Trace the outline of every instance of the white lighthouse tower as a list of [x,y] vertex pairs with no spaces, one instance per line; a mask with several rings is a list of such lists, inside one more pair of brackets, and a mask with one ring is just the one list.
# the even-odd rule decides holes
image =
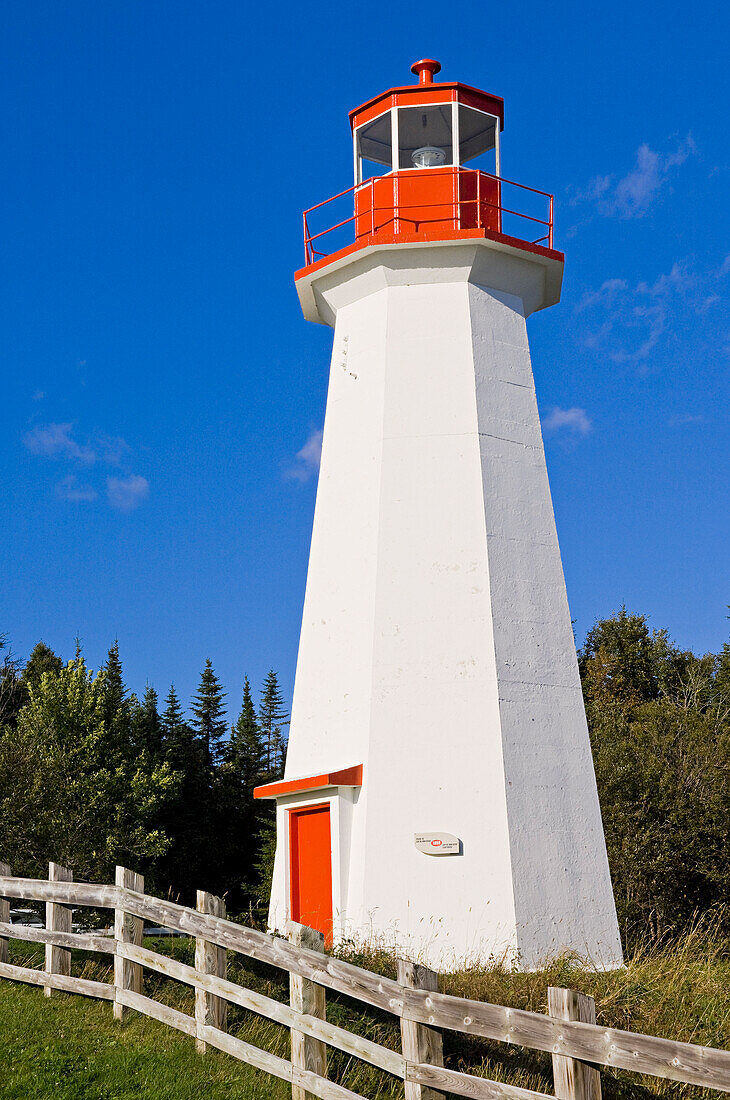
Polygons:
[[499,169],[503,100],[460,83],[433,82],[440,65],[427,59],[412,66],[419,82],[389,90],[352,111],[355,187],[305,214],[306,265],[295,277],[305,318],[334,327],[334,342],[285,778],[256,792],[277,801],[277,847],[269,923],[282,929],[290,919],[322,929],[329,938],[384,941],[437,969],[502,955],[526,969],[568,950],[605,967],[621,964],[621,949],[530,362],[525,318],[559,301],[564,257],[553,249],[551,196],[507,182]]

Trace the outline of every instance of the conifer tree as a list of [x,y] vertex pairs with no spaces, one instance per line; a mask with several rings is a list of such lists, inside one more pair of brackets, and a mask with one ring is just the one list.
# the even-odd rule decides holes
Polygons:
[[222,741],[225,736],[227,727],[224,703],[225,695],[220,682],[214,672],[211,660],[206,658],[205,666],[201,675],[199,689],[194,698],[192,709],[195,720],[194,724],[205,751],[208,766],[212,768],[219,762],[222,752]]
[[171,684],[167,697],[165,701],[166,706],[161,718],[161,726],[164,739],[166,743],[174,741],[179,730],[184,724],[184,716],[174,684]]
[[123,705],[126,700],[126,688],[124,684],[122,666],[119,654],[119,644],[117,638],[109,650],[104,668],[106,673],[105,688],[110,713],[115,714]]
[[134,745],[137,751],[146,750],[154,761],[160,756],[162,745],[162,733],[161,720],[158,710],[158,697],[154,688],[148,683],[141,703],[137,703],[132,716],[132,728]]
[[210,771],[207,765],[204,746],[193,728],[186,720],[175,689],[171,684],[160,721],[163,759],[178,776],[179,784],[174,798],[166,809],[166,816],[163,822],[164,831],[172,838],[172,845],[161,861],[160,876],[165,885],[190,902],[196,888],[206,888],[210,882],[207,854],[211,839],[209,827],[211,796]]
[[222,874],[224,887],[234,906],[242,904],[250,888],[259,841],[260,822],[266,811],[254,800],[253,791],[264,775],[264,753],[249,681],[245,677],[241,712],[231,731],[220,776],[222,823],[218,847],[223,856]]
[[242,708],[236,723],[232,728],[226,754],[230,770],[240,784],[245,802],[253,801],[253,790],[263,775],[264,755],[258,723],[248,677],[244,678]]
[[0,661],[0,732],[5,724],[10,728],[15,725],[19,711],[26,702],[28,697],[27,686],[21,675],[21,662],[12,654],[5,635],[0,634],[0,653],[4,653]]
[[23,670],[22,679],[25,685],[31,685],[35,686],[39,684],[44,673],[58,674],[64,666],[62,661],[51,648],[46,645],[43,641],[39,641],[33,649]]
[[287,741],[285,730],[289,723],[289,717],[280,688],[277,675],[274,670],[270,670],[266,677],[262,691],[259,712],[259,726],[264,747],[266,775],[268,779],[274,779],[283,774]]
[[107,659],[102,668],[104,675],[104,716],[106,740],[108,751],[118,758],[128,759],[135,754],[132,739],[131,723],[135,700],[128,698],[124,682],[122,666],[117,638],[108,651]]

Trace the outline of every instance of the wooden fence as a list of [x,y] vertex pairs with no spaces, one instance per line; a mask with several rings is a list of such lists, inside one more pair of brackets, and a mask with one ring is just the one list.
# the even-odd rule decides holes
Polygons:
[[[75,883],[69,870],[51,863],[48,881],[11,877],[8,865],[0,864],[0,977],[42,986],[47,997],[58,990],[112,1001],[118,1020],[133,1009],[192,1036],[201,1052],[212,1046],[291,1084],[293,1100],[360,1100],[354,1092],[327,1079],[327,1045],[402,1079],[407,1100],[436,1100],[450,1094],[484,1100],[544,1100],[540,1093],[443,1067],[442,1029],[551,1053],[556,1100],[600,1100],[600,1066],[613,1067],[730,1093],[730,1052],[597,1026],[594,1001],[580,992],[550,988],[547,1015],[438,993],[436,974],[416,964],[399,960],[397,981],[326,955],[321,934],[294,924],[288,941],[226,920],[223,900],[199,891],[196,910],[145,895],[142,876],[118,866],[115,885]],[[400,1018],[402,1049],[400,1053],[325,1021],[325,996],[328,988]],[[225,1030],[229,1002],[291,1029],[291,1060],[286,1060],[236,1038]],[[226,979],[226,950],[290,972],[290,1005],[244,988]],[[195,1013],[192,1017],[143,994],[143,972],[146,967],[195,989]],[[194,968],[142,946],[143,921],[195,938]],[[114,984],[71,976],[71,948],[114,956]],[[113,909],[114,936],[72,931],[70,906]],[[41,971],[8,963],[9,938],[45,944],[45,969]],[[9,898],[46,903],[45,929],[10,923]]]

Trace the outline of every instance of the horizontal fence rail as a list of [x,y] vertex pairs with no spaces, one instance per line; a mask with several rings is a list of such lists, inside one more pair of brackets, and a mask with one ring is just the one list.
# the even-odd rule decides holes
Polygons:
[[[6,864],[0,866],[0,912],[0,977],[42,987],[46,993],[70,992],[113,1002],[118,1020],[133,1009],[193,1037],[201,1050],[211,1046],[292,1084],[294,1100],[315,1096],[326,1100],[358,1095],[327,1079],[325,1047],[333,1047],[405,1082],[407,1100],[429,1100],[449,1094],[491,1100],[539,1100],[544,1094],[443,1067],[440,1030],[449,1030],[552,1054],[558,1100],[600,1100],[600,1076],[591,1067],[606,1066],[730,1093],[730,1052],[596,1025],[593,999],[565,990],[550,990],[550,1015],[439,993],[434,972],[410,963],[399,963],[398,982],[324,954],[320,934],[292,925],[291,941],[225,920],[222,900],[199,891],[197,910],[144,894],[141,877],[118,867],[117,882],[138,886],[74,883],[69,872],[52,863],[51,881],[12,877]],[[323,999],[327,988],[400,1018],[402,1054],[326,1021]],[[292,1030],[292,1061],[284,1060],[227,1033],[225,1007],[229,1002]],[[291,997],[288,1005],[229,981],[225,975],[227,949],[290,973]],[[195,989],[196,1009],[193,1017],[143,994],[142,976],[145,968]],[[142,946],[143,921],[196,939],[196,966],[191,966]],[[114,982],[109,984],[70,975],[70,952],[73,948],[114,957]],[[114,910],[114,935],[59,930],[70,926],[70,905]],[[44,971],[8,963],[9,939],[46,945],[46,963]],[[46,903],[46,928],[10,923],[9,898]]]
[[[366,238],[375,237],[386,228],[380,217],[390,215],[389,223],[396,236],[411,224],[414,214],[418,211],[418,222],[423,221],[423,210],[432,210],[434,222],[454,221],[453,229],[467,228],[462,223],[467,212],[474,224],[468,228],[482,229],[491,228],[489,210],[498,216],[500,227],[504,216],[519,220],[517,238],[552,249],[554,230],[554,195],[481,170],[468,169],[457,172],[456,195],[436,199],[431,202],[419,201],[407,202],[400,198],[378,199],[379,184],[391,178],[389,174],[371,177],[303,211],[303,225],[305,265],[309,265],[336,251],[339,246],[332,243],[332,234],[352,224],[361,243],[367,243]],[[367,207],[344,216],[316,231],[311,228],[311,218],[314,214],[316,220],[335,217],[331,205],[351,195],[356,205],[356,197],[364,193],[369,197]],[[512,202],[502,203],[502,192],[505,187],[514,197],[514,204],[524,200],[529,196],[538,196],[545,204],[545,216],[539,217],[520,209],[514,209]],[[476,193],[472,197],[464,193],[464,180],[468,178],[476,181]],[[493,202],[487,196],[488,181],[497,187],[498,202]],[[530,231],[536,226],[539,235],[536,239]]]

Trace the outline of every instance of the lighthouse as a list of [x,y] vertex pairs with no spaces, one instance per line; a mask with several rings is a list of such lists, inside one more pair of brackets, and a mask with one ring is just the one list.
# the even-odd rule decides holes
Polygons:
[[296,674],[285,777],[255,792],[276,802],[277,842],[269,920],[280,931],[292,920],[317,928],[329,939],[383,944],[439,970],[497,957],[528,970],[565,951],[605,968],[621,964],[621,948],[530,361],[526,319],[559,301],[565,257],[554,246],[552,196],[508,180],[502,174],[503,99],[462,83],[435,81],[440,64],[427,58],[413,65],[416,82],[384,91],[351,112],[355,184],[304,215],[305,265],[295,276],[304,317],[334,330],[320,470]]

